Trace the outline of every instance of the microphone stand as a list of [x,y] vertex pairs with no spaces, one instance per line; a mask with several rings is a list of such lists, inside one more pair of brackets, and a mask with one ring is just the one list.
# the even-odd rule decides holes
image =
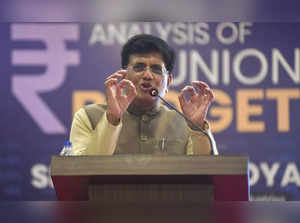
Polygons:
[[213,155],[219,155],[218,150],[217,150],[215,142],[212,139],[212,138],[211,134],[203,129],[189,118],[183,113],[179,111],[176,107],[169,103],[158,94],[158,90],[154,88],[151,88],[149,92],[152,97],[157,97],[163,101],[168,107],[174,110],[186,120],[192,124],[195,128],[208,137],[210,144],[211,147],[213,152]]

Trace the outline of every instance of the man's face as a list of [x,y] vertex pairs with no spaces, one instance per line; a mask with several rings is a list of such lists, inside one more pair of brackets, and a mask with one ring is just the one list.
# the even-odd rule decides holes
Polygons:
[[156,88],[161,96],[165,95],[166,89],[169,85],[172,78],[171,74],[169,75],[166,69],[164,64],[163,59],[160,53],[149,53],[147,54],[137,54],[131,55],[129,59],[129,63],[127,67],[127,74],[125,78],[131,81],[135,86],[137,91],[137,95],[134,101],[135,104],[140,106],[151,107],[155,106],[158,102],[158,98],[152,97],[149,93],[150,88]]

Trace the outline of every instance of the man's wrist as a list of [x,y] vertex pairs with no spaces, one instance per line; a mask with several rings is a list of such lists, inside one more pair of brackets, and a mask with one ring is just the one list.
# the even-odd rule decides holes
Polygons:
[[111,113],[107,112],[106,115],[108,122],[113,125],[116,126],[120,123],[120,118],[118,118],[112,115]]
[[[198,130],[199,129],[190,122],[191,121],[186,121],[190,129],[194,130]],[[200,123],[198,122],[199,123],[194,122],[196,125],[202,129],[204,129],[205,123],[204,121]]]
[[[205,120],[201,123],[203,124],[201,126],[199,123],[195,123],[203,130],[208,131],[210,128],[209,124],[207,120]],[[199,129],[194,126],[194,125],[187,121],[187,124],[190,129],[194,131],[199,131]]]

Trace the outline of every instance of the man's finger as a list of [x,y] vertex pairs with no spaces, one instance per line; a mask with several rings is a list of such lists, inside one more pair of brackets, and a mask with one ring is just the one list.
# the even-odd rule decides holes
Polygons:
[[106,87],[111,87],[109,86],[117,85],[118,81],[116,78],[112,78],[107,80],[106,80],[104,84]]
[[132,82],[130,80],[124,79],[119,83],[119,87],[122,88],[126,88],[130,86],[134,86]]
[[204,94],[210,102],[214,99],[215,96],[214,95],[213,91],[210,89],[205,88],[204,90]]
[[137,93],[137,92],[136,88],[133,84],[132,82],[129,86],[128,84],[128,99],[130,102],[136,97]]
[[107,100],[108,100],[115,97],[115,94],[113,88],[117,87],[118,80],[113,78],[114,79],[110,79],[108,80],[104,83],[106,90],[106,94]]
[[184,96],[186,93],[189,93],[190,98],[191,97],[195,95],[196,93],[194,87],[190,86],[187,86],[183,88],[181,92],[183,92]]
[[182,107],[186,106],[188,103],[188,102],[185,97],[185,93],[188,92],[189,92],[191,98],[194,94],[195,96],[195,91],[193,87],[191,86],[188,86],[184,87],[181,91],[179,97],[178,95],[179,101]]
[[185,93],[181,92],[178,97],[179,102],[180,102],[181,107],[182,111],[183,109],[187,104],[187,102],[184,96],[184,94]]
[[193,81],[192,83],[194,84],[197,89],[198,94],[202,96],[203,95],[204,95],[206,90],[210,90],[209,86],[204,82],[198,81]]
[[136,93],[136,88],[133,83],[129,80],[124,79],[119,83],[118,88],[118,94],[122,95],[121,94],[123,89],[125,89],[127,97],[135,97]]
[[206,87],[209,88],[208,84],[204,83],[206,82],[198,81],[192,81],[192,84],[196,86],[202,87]]
[[117,78],[121,80],[124,79],[125,75],[127,74],[127,70],[120,70],[114,73],[115,74],[110,75],[105,79],[107,80],[113,78]]
[[197,94],[198,92],[199,96],[203,96],[209,91],[211,91],[211,89],[207,87],[202,86],[198,86],[197,89]]
[[106,78],[106,80],[108,80],[112,78],[116,78],[120,80],[124,79],[124,76],[126,75],[119,73],[115,73],[111,75]]

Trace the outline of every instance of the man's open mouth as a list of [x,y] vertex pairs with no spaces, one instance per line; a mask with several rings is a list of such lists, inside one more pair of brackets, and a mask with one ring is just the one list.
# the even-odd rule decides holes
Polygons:
[[152,87],[153,86],[149,83],[143,83],[140,85],[142,90],[145,91],[149,91]]

